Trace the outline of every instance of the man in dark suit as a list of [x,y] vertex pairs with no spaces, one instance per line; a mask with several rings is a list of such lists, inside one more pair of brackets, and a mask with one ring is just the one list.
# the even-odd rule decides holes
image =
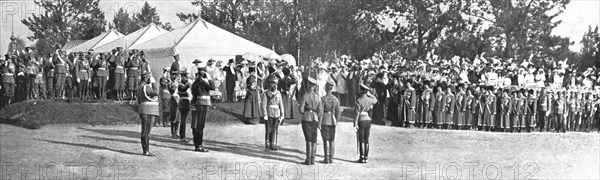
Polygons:
[[227,102],[234,102],[235,100],[235,90],[234,92],[236,81],[237,81],[237,77],[235,69],[235,63],[233,59],[230,59],[227,66],[226,65],[223,69],[226,73],[225,84],[226,82],[226,92]]

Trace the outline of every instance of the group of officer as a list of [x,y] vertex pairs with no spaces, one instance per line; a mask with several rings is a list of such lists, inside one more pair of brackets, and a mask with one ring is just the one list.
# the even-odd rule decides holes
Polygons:
[[32,99],[64,99],[77,97],[81,99],[107,99],[107,87],[115,92],[114,100],[123,100],[126,92],[131,101],[135,100],[137,87],[140,82],[140,75],[150,71],[149,65],[145,60],[143,51],[134,50],[127,52],[121,47],[113,49],[110,53],[74,52],[68,54],[57,47],[53,54],[41,56],[29,48],[7,54],[2,59],[0,56],[0,66],[2,78],[2,95],[1,106],[6,107],[13,101],[20,101]]
[[[538,88],[530,88],[514,86],[503,87],[482,85],[469,85],[460,83],[456,85],[443,83],[437,83],[433,81],[418,81],[409,78],[399,81],[394,81],[388,86],[390,94],[390,101],[378,101],[379,104],[386,103],[388,114],[387,119],[391,120],[394,126],[466,130],[478,130],[504,132],[531,132],[537,130],[541,132],[588,131],[596,130],[600,124],[600,102],[598,91],[566,89]],[[378,90],[385,92],[385,88]]]

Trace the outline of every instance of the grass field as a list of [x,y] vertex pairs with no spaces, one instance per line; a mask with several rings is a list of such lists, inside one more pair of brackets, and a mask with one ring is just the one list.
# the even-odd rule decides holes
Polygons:
[[[304,160],[304,141],[298,119],[289,121],[289,125],[280,127],[279,151],[264,151],[264,125],[245,125],[238,120],[242,110],[241,104],[219,104],[218,108],[210,113],[205,134],[205,145],[210,153],[194,153],[192,144],[183,144],[170,138],[169,128],[161,127],[153,128],[150,143],[156,157],[141,156],[140,125],[133,123],[102,125],[91,125],[85,122],[47,125],[35,130],[0,123],[0,145],[1,179],[212,179],[456,179],[571,179],[600,179],[600,133],[524,133],[516,134],[464,131],[396,128],[389,126],[372,126],[371,149],[368,164],[359,164],[352,162],[358,159],[355,134],[347,119],[337,127],[335,164],[308,166],[298,164]],[[317,152],[318,160],[322,160],[323,146],[319,144]],[[187,130],[187,136],[191,139],[191,130]],[[54,114],[70,112],[59,111]]]

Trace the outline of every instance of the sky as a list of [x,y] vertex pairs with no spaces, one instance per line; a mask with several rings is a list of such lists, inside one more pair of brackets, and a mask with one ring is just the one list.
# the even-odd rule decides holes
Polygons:
[[[563,22],[553,30],[552,34],[567,37],[576,43],[569,48],[574,51],[579,51],[581,48],[580,42],[584,33],[586,32],[589,25],[593,27],[600,24],[600,0],[571,0],[562,14],[556,18]],[[13,26],[15,36],[19,36],[25,39],[33,34],[26,26],[21,23],[21,19],[25,19],[41,12],[42,9],[34,4],[32,0],[0,0],[0,53],[4,54],[7,50]],[[170,22],[174,28],[176,28],[184,25],[175,14],[181,12],[186,13],[199,12],[200,8],[192,5],[190,0],[147,0],[151,6],[156,7],[158,13],[163,23]],[[122,7],[128,10],[130,13],[139,11],[146,0],[100,0],[100,7],[105,14],[105,17],[108,22],[112,22],[115,12]],[[28,45],[33,43],[29,40]]]

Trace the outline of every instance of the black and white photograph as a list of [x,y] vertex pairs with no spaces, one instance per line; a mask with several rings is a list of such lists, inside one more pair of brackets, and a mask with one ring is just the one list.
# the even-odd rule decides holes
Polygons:
[[213,179],[217,180],[274,179],[328,180],[333,179],[452,179],[486,180],[509,179],[600,179],[600,0],[0,0],[0,179]]

